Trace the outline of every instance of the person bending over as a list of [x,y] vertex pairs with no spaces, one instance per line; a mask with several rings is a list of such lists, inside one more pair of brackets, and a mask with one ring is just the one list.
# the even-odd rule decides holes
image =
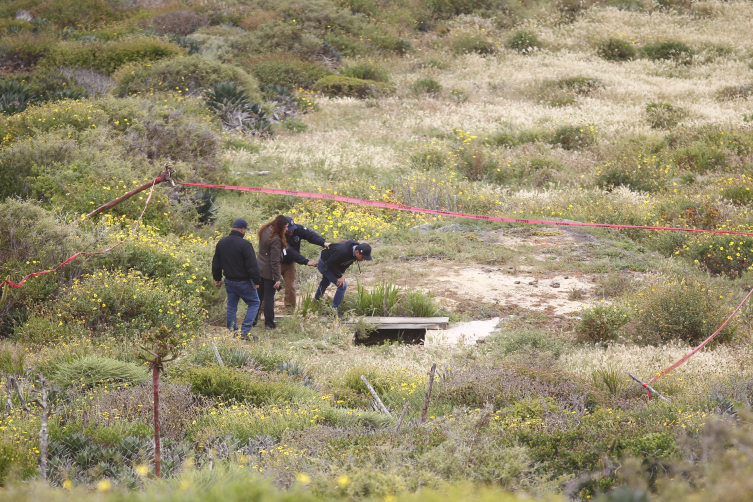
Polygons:
[[[256,291],[261,281],[258,265],[253,245],[244,236],[248,228],[245,219],[236,219],[229,235],[223,238],[217,243],[212,262],[212,274],[217,288],[221,287],[224,273],[227,296],[227,328],[237,336],[237,309],[240,298],[244,300],[248,307],[240,331],[241,339],[248,340],[248,336],[258,313],[260,301]],[[254,340],[259,338],[253,335]]]
[[344,279],[343,275],[349,266],[356,261],[372,260],[371,252],[372,250],[370,245],[366,243],[359,243],[353,240],[349,240],[330,245],[329,248],[322,250],[318,264],[318,270],[323,275],[315,295],[315,300],[319,300],[324,294],[330,284],[335,283],[337,287],[332,306],[339,316],[339,307],[344,297],[347,288],[347,284]]
[[296,263],[316,267],[318,262],[309,260],[300,254],[301,240],[305,240],[311,243],[325,248],[329,248],[330,244],[321,236],[315,232],[301,225],[296,225],[291,217],[287,216],[288,224],[286,233],[287,245],[287,249],[282,261],[281,274],[284,282],[285,292],[284,305],[286,312],[293,313],[296,306],[296,291],[295,287],[296,269]]

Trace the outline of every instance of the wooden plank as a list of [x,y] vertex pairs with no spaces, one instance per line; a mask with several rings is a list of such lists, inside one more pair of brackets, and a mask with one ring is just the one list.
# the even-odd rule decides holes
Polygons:
[[450,322],[448,317],[376,317],[365,316],[360,319],[377,324],[389,324],[420,323],[446,324]]
[[[442,325],[430,323],[413,323],[407,324],[374,324],[378,329],[399,330],[416,329],[420,329],[439,330],[444,329],[444,326]],[[345,325],[351,327],[356,325],[356,323],[349,322]]]

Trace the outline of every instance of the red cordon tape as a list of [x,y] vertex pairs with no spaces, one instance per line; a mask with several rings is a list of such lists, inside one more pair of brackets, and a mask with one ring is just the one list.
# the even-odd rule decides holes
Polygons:
[[55,272],[75,259],[80,256],[87,256],[100,255],[108,252],[116,248],[130,239],[134,235],[140,224],[151,199],[157,179],[152,181],[152,185],[144,207],[129,236],[128,237],[107,249],[97,252],[78,252],[73,255],[53,269],[46,270],[26,275],[19,283],[15,283],[9,279],[3,280],[0,284],[0,288],[3,288],[6,284],[13,288],[19,288],[25,285],[28,279],[32,277],[51,273]]
[[[643,385],[646,387],[661,377],[680,366],[699,351],[717,336],[732,319],[753,294],[753,288],[751,290],[732,313],[717,330],[682,358],[670,366],[655,375],[647,382]],[[650,398],[650,389],[649,391],[649,400]]]
[[402,210],[411,212],[490,221],[544,225],[574,226],[587,227],[612,228],[650,230],[677,231],[737,235],[753,236],[753,233],[689,228],[657,227],[647,226],[591,223],[554,221],[499,217],[449,212],[415,207],[391,203],[361,199],[350,197],[326,194],[267,188],[185,183],[176,183],[177,185],[234,190],[308,198],[321,199],[382,208]]

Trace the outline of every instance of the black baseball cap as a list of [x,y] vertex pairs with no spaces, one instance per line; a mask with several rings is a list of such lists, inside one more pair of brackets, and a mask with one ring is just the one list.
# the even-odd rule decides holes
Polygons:
[[248,229],[248,227],[247,222],[243,219],[236,219],[233,223],[232,229],[233,228],[244,229]]
[[294,231],[297,227],[292,218],[293,217],[287,216],[286,217],[288,221],[288,226],[287,230],[290,231]]
[[371,253],[372,249],[370,245],[366,243],[361,243],[356,246],[356,250],[360,252],[364,257],[364,259],[369,261],[373,259],[371,255]]

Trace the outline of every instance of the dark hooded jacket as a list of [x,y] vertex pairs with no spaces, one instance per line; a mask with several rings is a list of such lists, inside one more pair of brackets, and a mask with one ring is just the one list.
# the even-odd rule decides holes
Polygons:
[[251,242],[247,241],[240,232],[233,230],[229,235],[223,238],[217,243],[212,263],[212,274],[215,281],[221,281],[223,274],[227,280],[236,281],[251,281],[256,285],[260,284],[261,280],[258,265],[254,248]]
[[321,259],[324,263],[325,268],[331,272],[335,277],[340,278],[351,264],[357,260],[353,252],[354,246],[360,245],[358,241],[348,240],[339,243],[333,244],[327,249],[323,249],[321,253]]

